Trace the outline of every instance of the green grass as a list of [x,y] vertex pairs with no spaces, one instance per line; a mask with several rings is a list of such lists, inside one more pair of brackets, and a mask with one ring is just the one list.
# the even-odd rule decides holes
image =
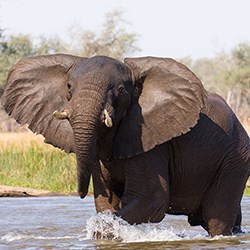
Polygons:
[[250,187],[246,187],[244,193],[244,195],[249,196],[250,196]]
[[[76,192],[77,188],[76,179],[76,159],[74,154],[67,154],[64,152],[51,146],[43,145],[39,145],[35,143],[31,144],[28,146],[24,147],[12,145],[0,148],[0,185],[5,185],[21,187],[28,187],[38,189],[44,189],[56,192],[69,193]],[[92,192],[92,184],[89,191]]]

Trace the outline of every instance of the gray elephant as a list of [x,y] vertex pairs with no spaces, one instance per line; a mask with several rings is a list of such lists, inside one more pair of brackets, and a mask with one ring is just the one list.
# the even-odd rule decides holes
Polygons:
[[45,141],[68,152],[75,152],[77,160],[78,193],[82,199],[87,195],[91,175],[93,179],[95,203],[97,213],[108,209],[130,223],[157,222],[161,221],[165,214],[187,215],[190,225],[202,225],[210,235],[228,235],[241,231],[241,200],[246,182],[249,176],[250,160],[250,146],[249,137],[230,108],[220,96],[207,92],[200,81],[188,68],[172,59],[151,57],[129,58],[123,62],[104,56],[85,58],[68,55],[58,54],[25,58],[16,63],[9,74],[2,100],[5,111],[23,125],[27,123],[32,131],[44,135]]

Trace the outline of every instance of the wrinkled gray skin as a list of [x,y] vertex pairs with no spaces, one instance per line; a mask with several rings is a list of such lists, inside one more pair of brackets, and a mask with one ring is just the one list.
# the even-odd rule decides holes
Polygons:
[[220,96],[206,92],[198,78],[183,65],[171,59],[150,57],[125,59],[124,63],[108,57],[98,56],[91,58],[83,58],[61,54],[21,59],[10,72],[2,99],[5,110],[20,123],[28,123],[31,131],[43,134],[47,142],[68,152],[75,152],[77,159],[78,192],[81,198],[85,197],[88,191],[90,176],[93,176],[96,211],[110,210],[130,223],[155,222],[161,221],[166,213],[187,215],[190,225],[202,225],[210,235],[229,235],[234,232],[240,232],[241,218],[241,209],[240,204],[245,184],[249,175],[250,159],[250,149],[248,136],[232,111]]

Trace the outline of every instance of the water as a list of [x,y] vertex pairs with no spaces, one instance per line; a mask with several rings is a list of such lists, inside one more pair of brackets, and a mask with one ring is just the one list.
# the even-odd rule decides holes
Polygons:
[[[94,202],[92,197],[88,197],[82,200],[77,197],[45,197],[41,198],[0,198],[0,249],[75,249],[163,249],[250,249],[250,197],[244,197],[242,202],[243,214],[243,221],[242,226],[246,233],[237,236],[225,237],[219,236],[211,239],[201,227],[189,227],[186,216],[173,216],[167,215],[161,223],[157,224],[128,225],[126,222],[107,213],[96,215],[94,207]],[[98,235],[99,239],[93,239],[93,235]],[[112,240],[104,239],[113,236]]]

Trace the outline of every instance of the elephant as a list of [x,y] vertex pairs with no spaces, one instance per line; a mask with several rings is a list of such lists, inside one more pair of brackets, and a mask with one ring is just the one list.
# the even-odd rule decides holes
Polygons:
[[186,215],[191,226],[201,225],[210,236],[221,235],[230,235],[241,231],[241,202],[250,167],[250,143],[248,135],[234,113],[223,98],[206,90],[198,77],[182,63],[170,58],[162,58],[150,56],[133,58],[126,58],[122,61],[106,56],[81,57],[67,54],[52,54],[23,58],[14,65],[10,71],[2,98],[2,104],[8,114],[21,124],[28,124],[30,130],[44,136],[46,142],[67,152],[76,153],[78,193],[82,199],[87,195],[91,176],[93,181],[95,207],[97,212],[109,211],[131,224],[150,223],[159,223],[166,214]]

